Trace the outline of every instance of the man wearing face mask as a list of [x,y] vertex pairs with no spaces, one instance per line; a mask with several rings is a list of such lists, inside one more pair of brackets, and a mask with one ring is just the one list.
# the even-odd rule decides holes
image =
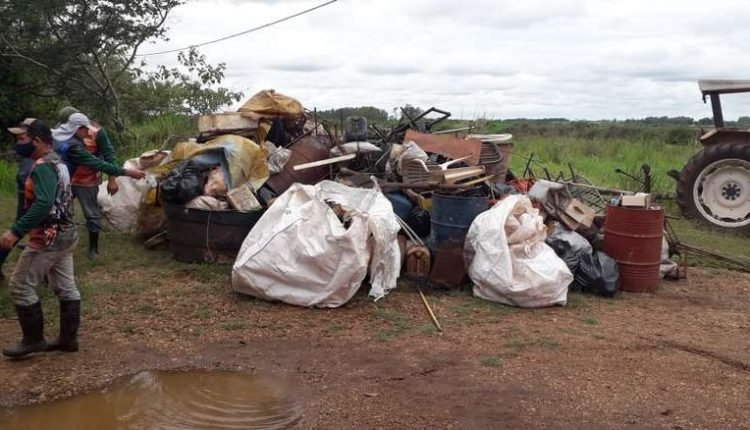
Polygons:
[[[76,111],[71,113],[67,112],[60,112],[61,120],[67,116],[67,120],[52,130],[56,151],[60,154],[67,165],[71,174],[73,194],[78,199],[84,214],[89,235],[89,257],[94,258],[98,253],[98,247],[100,224],[100,212],[97,200],[100,172],[107,174],[111,179],[108,185],[108,189],[111,194],[117,192],[116,183],[113,188],[114,177],[123,175],[138,179],[145,177],[145,173],[140,170],[121,168],[94,155],[98,152],[96,138],[99,134],[86,116]],[[109,154],[113,161],[113,155]]]
[[[24,184],[27,176],[33,164],[33,160],[30,157],[34,149],[27,131],[28,126],[36,119],[28,118],[16,127],[7,128],[9,132],[14,135],[15,141],[15,151],[20,158],[16,178],[17,199],[16,214],[16,220],[20,218],[24,212],[23,208],[24,196]],[[4,275],[2,271],[2,266],[10,253],[10,250],[0,249],[0,279],[4,279]]]
[[78,239],[72,212],[72,194],[69,172],[59,156],[52,149],[53,144],[51,130],[39,119],[28,124],[27,133],[31,139],[33,164],[24,185],[24,203],[25,213],[0,238],[0,248],[10,250],[23,236],[28,234],[29,240],[15,267],[9,283],[10,291],[17,313],[23,336],[19,343],[3,349],[3,355],[14,358],[45,350],[47,345],[44,335],[44,324],[42,307],[35,289],[46,276],[49,285],[60,301],[60,337],[54,344],[56,349],[72,352],[78,350],[77,334],[80,321],[80,294],[75,284],[73,255]]

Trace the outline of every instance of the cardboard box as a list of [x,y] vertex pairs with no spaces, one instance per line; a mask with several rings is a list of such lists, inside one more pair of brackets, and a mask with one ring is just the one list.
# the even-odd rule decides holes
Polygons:
[[647,208],[651,206],[651,198],[650,194],[642,193],[638,193],[634,195],[625,195],[621,196],[621,206],[626,207],[630,207]]

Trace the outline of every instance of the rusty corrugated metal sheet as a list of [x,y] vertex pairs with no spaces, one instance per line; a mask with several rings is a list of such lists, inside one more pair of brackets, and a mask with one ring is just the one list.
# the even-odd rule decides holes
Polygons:
[[426,152],[436,153],[454,159],[470,156],[470,158],[464,161],[468,165],[477,165],[480,161],[482,142],[477,139],[462,139],[450,136],[427,134],[420,133],[413,130],[408,130],[404,138],[404,142],[413,141],[422,149]]

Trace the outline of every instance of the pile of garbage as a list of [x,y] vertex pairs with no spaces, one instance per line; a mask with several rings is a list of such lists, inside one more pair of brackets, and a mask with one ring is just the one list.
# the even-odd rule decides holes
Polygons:
[[[239,293],[301,306],[336,307],[346,304],[365,282],[370,286],[369,296],[378,301],[397,286],[399,277],[409,277],[437,287],[457,287],[471,282],[475,296],[513,306],[536,307],[566,304],[569,288],[611,297],[622,283],[620,266],[630,263],[621,251],[628,246],[627,239],[606,240],[619,234],[615,224],[606,224],[605,208],[631,206],[640,199],[627,193],[618,201],[592,206],[590,196],[567,182],[516,176],[509,170],[514,138],[510,134],[475,135],[470,128],[432,131],[451,114],[433,107],[416,117],[405,116],[389,129],[368,123],[364,117],[348,117],[338,130],[294,99],[269,89],[253,96],[237,111],[199,117],[198,135],[167,150],[154,150],[126,162],[150,173],[145,180],[118,178],[121,191],[113,197],[102,191],[99,196],[105,218],[119,231],[137,235],[150,247],[167,241],[175,258],[182,261],[232,263],[232,288]],[[659,262],[662,255],[661,234],[657,234]],[[649,201],[640,210],[652,209]]]

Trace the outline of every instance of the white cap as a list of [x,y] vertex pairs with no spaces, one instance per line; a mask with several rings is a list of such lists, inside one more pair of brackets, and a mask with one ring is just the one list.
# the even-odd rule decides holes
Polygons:
[[52,130],[53,139],[60,141],[65,141],[71,138],[80,127],[90,127],[90,121],[87,116],[81,113],[72,113],[67,122],[60,125],[59,127]]

